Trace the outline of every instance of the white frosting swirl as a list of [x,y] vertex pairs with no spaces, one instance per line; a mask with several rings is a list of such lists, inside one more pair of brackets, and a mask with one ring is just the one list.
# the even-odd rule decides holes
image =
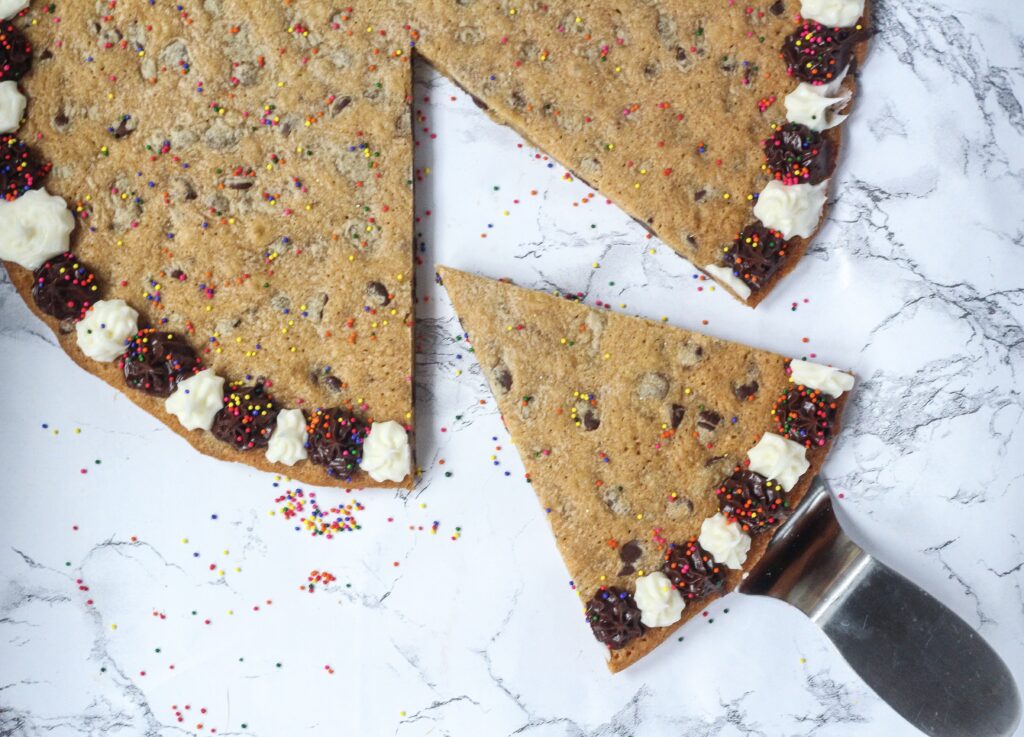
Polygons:
[[641,612],[641,622],[648,627],[662,627],[670,625],[678,621],[685,606],[685,601],[679,592],[664,573],[657,571],[637,579],[634,599]]
[[780,231],[786,240],[794,236],[809,237],[818,225],[826,198],[828,179],[816,185],[808,184],[798,184],[786,185],[776,179],[765,185],[753,209],[754,214],[766,227]]
[[269,441],[265,457],[271,462],[280,463],[291,466],[299,461],[307,458],[307,450],[305,446],[307,439],[306,420],[302,411],[298,409],[284,409],[278,414],[274,431]]
[[827,85],[815,85],[805,82],[800,83],[795,90],[787,95],[784,100],[788,121],[805,125],[809,129],[820,132],[840,124],[849,116],[837,113],[851,100],[851,91],[841,88],[841,83],[845,73]]
[[216,375],[212,369],[206,369],[178,383],[175,391],[165,402],[165,409],[176,417],[187,430],[203,429],[208,431],[212,426],[215,415],[224,405],[224,379]]
[[20,91],[15,81],[8,80],[0,83],[0,133],[10,133],[16,131],[24,115],[27,101],[25,97]]
[[0,19],[6,19],[11,18],[18,13],[27,8],[29,4],[29,0],[0,0]]
[[776,480],[787,492],[793,488],[801,476],[809,467],[804,446],[774,433],[765,433],[755,447],[748,451],[749,468],[767,478]]
[[50,194],[44,190],[30,190],[13,201],[0,200],[0,259],[12,261],[28,269],[36,269],[52,257],[68,250],[69,238],[74,228],[74,218],[63,199]]
[[400,482],[410,473],[411,451],[408,435],[404,427],[394,420],[381,423],[374,422],[363,446],[363,456],[360,466],[376,481]]
[[698,542],[718,563],[737,570],[742,567],[751,546],[751,537],[742,530],[738,522],[730,522],[722,513],[718,513],[712,517],[705,519],[702,524]]
[[76,337],[78,346],[86,356],[96,361],[109,362],[116,360],[125,352],[126,342],[138,332],[138,313],[120,298],[111,300],[100,300],[90,307],[83,318],[76,325]]
[[803,18],[813,20],[830,27],[841,28],[854,26],[864,13],[865,0],[802,0],[800,14]]
[[727,267],[719,265],[706,265],[704,270],[726,285],[739,296],[744,300],[750,297],[751,291],[750,287],[741,279],[735,275],[731,269]]
[[794,383],[837,397],[853,388],[855,381],[853,376],[837,369],[801,359],[795,359],[791,361],[792,377]]

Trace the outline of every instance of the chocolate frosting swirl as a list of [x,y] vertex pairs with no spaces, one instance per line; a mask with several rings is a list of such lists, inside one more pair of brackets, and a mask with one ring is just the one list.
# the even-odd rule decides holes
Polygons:
[[644,633],[646,628],[641,621],[641,612],[632,595],[626,591],[617,587],[602,587],[590,600],[586,607],[586,617],[596,638],[611,649],[619,649]]
[[801,387],[792,389],[775,401],[772,411],[779,433],[809,448],[824,446],[833,435],[836,412],[836,403],[819,391]]
[[779,232],[765,227],[759,223],[747,226],[732,243],[724,249],[722,264],[728,268],[754,291],[759,290],[769,278],[777,272],[784,260],[786,253],[787,243]]
[[34,150],[22,141],[12,135],[2,135],[0,139],[0,194],[5,200],[12,201],[27,191],[41,187],[52,166],[39,160]]
[[311,414],[307,427],[308,438],[307,443],[310,462],[325,467],[330,475],[347,481],[358,469],[363,453],[363,444],[368,433],[368,426],[363,420],[347,410],[336,409],[319,409]]
[[170,332],[148,328],[140,330],[131,340],[119,364],[128,386],[155,396],[169,397],[179,382],[198,371],[200,362],[190,345],[182,338]]
[[32,291],[34,302],[41,311],[60,320],[72,318],[76,320],[81,319],[85,311],[101,297],[99,286],[95,276],[89,268],[77,260],[72,253],[68,252],[52,258],[35,270]]
[[819,132],[813,131],[803,124],[795,123],[788,123],[776,128],[773,134],[764,141],[765,167],[772,177],[788,185],[803,183],[818,184],[829,176],[830,146],[828,142]]
[[276,419],[280,410],[262,380],[248,387],[239,382],[232,383],[224,397],[224,406],[215,416],[211,430],[212,434],[220,440],[233,446],[236,450],[243,451],[266,447],[276,424]]
[[813,21],[805,21],[798,29],[788,36],[783,45],[782,56],[787,66],[787,74],[800,80],[814,84],[828,84],[846,69],[850,62],[854,45],[858,42],[866,38],[866,33],[861,26],[841,29],[829,28]]
[[32,48],[30,43],[27,39],[12,23],[0,20],[0,81],[19,80],[31,68],[32,58]]
[[697,599],[722,590],[725,582],[725,571],[699,543],[695,537],[683,543],[670,545],[665,554],[662,570],[687,601]]
[[716,490],[720,511],[729,519],[740,523],[744,531],[757,533],[780,522],[785,515],[785,504],[782,487],[778,483],[767,479],[759,473],[737,467],[731,475],[721,483]]

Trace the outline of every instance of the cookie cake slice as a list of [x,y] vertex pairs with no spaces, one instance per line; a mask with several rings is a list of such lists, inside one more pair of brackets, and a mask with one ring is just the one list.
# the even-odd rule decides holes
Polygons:
[[620,314],[593,309],[581,303],[442,267],[438,276],[448,292],[547,517],[594,636],[607,647],[611,671],[623,670],[653,649],[712,600],[731,590],[762,554],[775,527],[800,501],[830,448],[854,377],[838,370]]
[[824,221],[830,185],[839,155],[842,125],[855,91],[855,76],[867,53],[871,8],[868,0],[766,0],[746,2],[700,0],[492,2],[429,0],[417,5],[421,36],[416,50],[475,97],[494,119],[510,126],[624,210],[648,230],[750,307],[755,306],[796,266]]

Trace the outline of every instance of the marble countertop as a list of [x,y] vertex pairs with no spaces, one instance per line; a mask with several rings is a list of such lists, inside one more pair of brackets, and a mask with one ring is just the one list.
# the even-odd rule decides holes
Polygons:
[[[116,392],[73,366],[0,275],[0,464],[0,736],[330,735],[596,737],[917,735],[864,685],[809,621],[779,602],[729,595],[634,668],[612,677],[582,620],[554,543],[472,355],[461,352],[447,295],[431,279],[436,262],[513,279],[526,286],[586,293],[619,309],[791,355],[815,355],[860,375],[843,433],[825,467],[848,527],[863,545],[934,594],[981,632],[1024,684],[1024,395],[1024,224],[1024,22],[1008,0],[879,0],[878,32],[849,131],[829,221],[811,253],[764,305],[752,312],[696,278],[692,267],[507,129],[494,125],[462,94],[424,65],[418,69],[417,242],[419,250],[418,452],[424,475],[414,494],[315,488],[203,457]],[[311,535],[297,519],[347,508],[361,528],[332,538]]]

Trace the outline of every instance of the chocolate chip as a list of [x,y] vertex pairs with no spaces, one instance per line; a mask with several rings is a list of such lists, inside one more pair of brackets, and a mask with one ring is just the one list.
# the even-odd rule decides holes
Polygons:
[[349,96],[338,96],[331,105],[331,112],[332,116],[336,116],[349,106],[353,99]]
[[230,189],[240,191],[247,190],[253,187],[255,181],[250,177],[232,176],[225,179],[225,186]]
[[341,380],[335,376],[329,375],[323,378],[323,384],[329,388],[332,392],[341,392],[343,388],[343,384]]
[[638,397],[642,400],[660,400],[664,398],[668,392],[669,384],[668,380],[661,374],[652,372],[648,372],[641,375],[638,379],[636,392]]
[[698,244],[696,237],[691,234],[686,236],[686,239],[690,245],[696,247]]
[[180,280],[183,275],[184,277],[184,272],[180,269],[174,269],[170,275],[173,279]]
[[513,383],[513,378],[511,372],[503,362],[499,361],[492,369],[493,378],[506,394],[511,390]]
[[707,459],[704,464],[705,468],[709,467],[713,465],[726,458],[728,456],[720,455],[718,456],[713,456]]
[[705,198],[706,194],[706,190],[702,189],[694,193],[694,200],[697,202],[701,201]]
[[594,409],[588,408],[582,415],[582,425],[585,431],[595,431],[600,425],[600,420],[598,415]]
[[702,410],[699,415],[696,425],[700,429],[711,431],[715,430],[722,419],[720,415],[712,410]]
[[685,415],[685,407],[678,404],[672,404],[670,410],[670,421],[672,429],[677,429],[681,423]]
[[749,383],[737,386],[734,387],[734,395],[741,401],[746,401],[748,398],[756,395],[759,388],[759,383],[755,380]]
[[631,540],[623,545],[619,550],[619,556],[621,561],[625,563],[635,563],[642,555],[642,549],[636,540]]
[[379,282],[374,281],[368,283],[366,289],[366,296],[369,302],[381,306],[387,306],[391,301],[391,297],[389,291],[386,286]]
[[53,53],[49,49],[45,49],[40,55],[40,60],[48,60],[53,58]]
[[678,62],[682,62],[686,61],[687,57],[687,53],[683,47],[677,47],[675,57]]
[[137,127],[133,120],[130,116],[124,116],[112,133],[116,139],[121,139],[133,133]]
[[633,540],[623,545],[619,550],[619,557],[623,564],[618,574],[619,576],[632,575],[636,570],[634,564],[639,560],[642,554],[642,550],[637,541]]
[[55,128],[60,129],[67,127],[71,121],[65,112],[62,108],[53,118],[53,124]]
[[785,10],[785,3],[781,0],[777,0],[769,8],[770,12],[777,16],[782,15]]

